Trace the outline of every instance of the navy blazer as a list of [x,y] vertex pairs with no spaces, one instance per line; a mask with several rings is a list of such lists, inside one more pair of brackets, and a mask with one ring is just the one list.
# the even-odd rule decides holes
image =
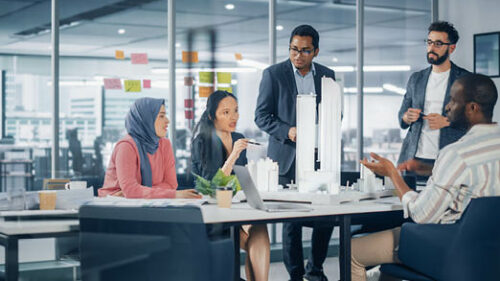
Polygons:
[[[296,148],[296,144],[288,138],[289,129],[296,126],[296,103],[297,89],[291,61],[286,59],[286,61],[273,65],[265,69],[261,80],[255,113],[255,122],[258,127],[270,135],[267,153],[268,157],[279,163],[279,174],[283,175],[288,172],[295,159]],[[335,79],[334,71],[318,63],[314,63],[315,71],[314,80],[317,105],[321,100],[321,78],[324,76]]]
[[[204,145],[205,140],[199,135],[193,140],[191,151],[192,165],[192,172],[203,177],[208,180],[211,180],[216,173],[224,164],[228,156],[224,148],[221,140],[214,132],[212,135],[211,143],[212,148],[209,152],[209,156],[208,159],[202,159],[203,157],[201,152]],[[234,165],[246,165],[247,163],[246,150],[243,150]],[[245,137],[242,134],[234,132],[231,133],[233,145],[238,140]],[[207,164],[204,168],[203,162],[206,161]]]
[[[404,140],[398,162],[401,163],[414,158],[417,151],[418,145],[423,124],[423,120],[421,118],[410,125],[406,124],[403,120],[404,113],[410,108],[416,108],[424,110],[427,83],[433,67],[428,67],[426,69],[416,72],[411,75],[407,84],[406,94],[405,95],[398,115],[401,128],[405,129],[409,127],[409,130]],[[449,127],[440,129],[439,148],[440,149],[451,143],[455,142],[459,139],[466,133],[466,129],[457,129]],[[459,67],[452,62],[449,79],[441,114],[445,117],[445,108],[450,99],[450,89],[455,80],[461,76],[470,73],[466,70]]]

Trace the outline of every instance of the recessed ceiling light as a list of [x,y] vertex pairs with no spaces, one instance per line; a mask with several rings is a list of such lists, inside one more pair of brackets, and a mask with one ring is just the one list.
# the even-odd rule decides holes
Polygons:
[[276,28],[276,30],[280,31],[284,29],[285,28],[281,25],[277,25]]
[[118,32],[118,34],[123,34],[127,31],[124,29],[119,29]]
[[181,43],[176,43],[175,46],[176,47],[178,48],[181,47]]
[[235,8],[234,4],[226,4],[225,7],[225,9],[229,10],[233,10]]
[[333,57],[332,60],[334,62],[338,62],[338,58],[337,57]]

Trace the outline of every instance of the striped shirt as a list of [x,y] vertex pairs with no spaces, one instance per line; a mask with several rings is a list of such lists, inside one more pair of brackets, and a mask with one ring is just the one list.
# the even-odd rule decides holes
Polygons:
[[445,147],[440,151],[431,175],[424,190],[420,193],[412,191],[406,193],[402,198],[402,203],[405,217],[410,216],[416,223],[453,223],[459,219],[472,198],[500,195],[500,128],[498,124],[479,124],[474,126],[458,141]]

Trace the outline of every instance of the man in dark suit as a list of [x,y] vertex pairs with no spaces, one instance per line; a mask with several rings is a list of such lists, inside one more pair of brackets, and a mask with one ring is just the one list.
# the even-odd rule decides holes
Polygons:
[[[321,102],[321,77],[325,76],[335,79],[334,71],[311,60],[319,54],[319,35],[315,29],[308,25],[302,25],[295,28],[291,33],[289,49],[289,60],[271,66],[264,70],[259,89],[259,95],[255,115],[255,122],[258,127],[269,134],[268,157],[279,163],[279,181],[284,187],[295,179],[296,127],[296,98],[298,94],[316,94],[316,103]],[[283,254],[284,262],[292,280],[303,280],[304,276],[308,280],[328,280],[323,272],[322,265],[326,257],[329,242],[333,228],[333,223],[325,221],[283,223]],[[302,245],[302,226],[313,227],[311,252],[305,271],[303,262]]]
[[427,60],[432,66],[412,74],[407,84],[407,89],[399,113],[400,128],[409,130],[403,143],[398,163],[402,163],[415,158],[421,162],[432,166],[440,149],[447,145],[456,141],[466,133],[466,128],[452,128],[445,114],[445,106],[450,100],[450,88],[455,80],[470,72],[451,63],[449,55],[455,50],[459,35],[451,23],[438,21],[431,24],[428,29],[428,37],[426,41],[427,49]]

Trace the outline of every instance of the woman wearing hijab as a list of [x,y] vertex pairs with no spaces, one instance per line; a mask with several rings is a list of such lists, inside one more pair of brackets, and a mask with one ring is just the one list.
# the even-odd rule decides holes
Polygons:
[[[220,168],[225,175],[231,175],[234,165],[243,165],[247,164],[247,160],[245,150],[248,144],[248,140],[241,134],[235,132],[236,125],[239,118],[238,107],[237,101],[235,96],[225,91],[216,91],[210,95],[207,101],[206,109],[195,129],[194,139],[192,143],[192,168],[193,172],[207,179],[211,179]],[[270,260],[270,244],[266,224],[260,225],[243,225],[240,230],[240,247],[247,252],[245,267],[247,280],[268,280]]]
[[166,116],[164,99],[142,98],[135,101],[126,117],[125,126],[128,134],[115,145],[106,173],[103,186],[98,192],[101,197],[109,195],[131,198],[201,198],[193,189],[177,191],[177,183],[174,157],[170,141],[165,138],[169,121]]

